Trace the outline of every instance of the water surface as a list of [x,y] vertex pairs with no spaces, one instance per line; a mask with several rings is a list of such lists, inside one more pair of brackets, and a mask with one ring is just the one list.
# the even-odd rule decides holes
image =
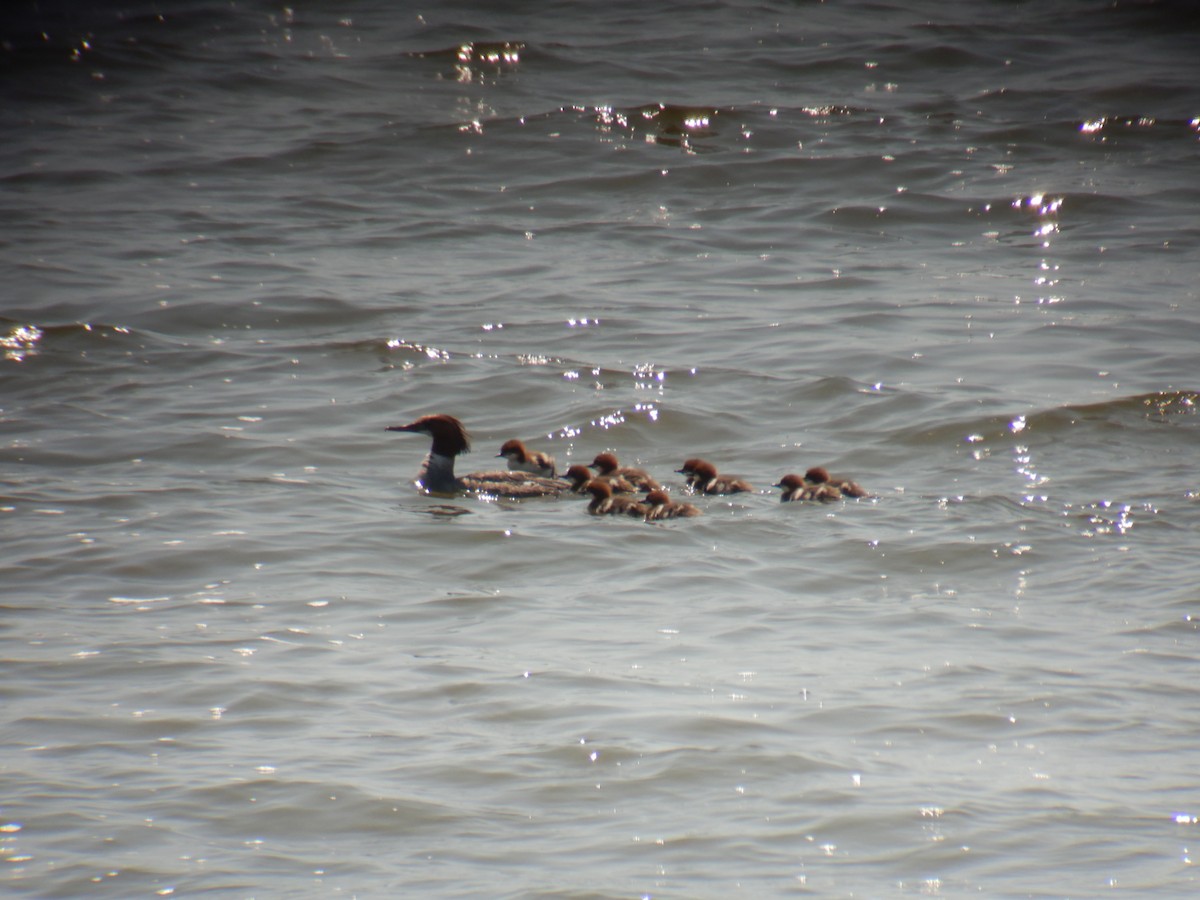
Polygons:
[[[1184,3],[709,3],[650,8],[635,4],[344,4],[329,10],[197,3],[24,7],[3,20],[0,168],[0,570],[0,659],[4,659],[0,876],[14,896],[280,895],[577,897],[878,896],[1192,896],[1199,794],[1195,782],[1197,334],[1197,19]],[[410,485],[427,443],[382,429],[431,411],[464,418],[476,442],[462,469],[489,468],[502,441],[516,436],[570,464],[610,448],[682,490],[673,470],[696,454],[752,481],[756,494],[696,500],[705,516],[658,525],[588,518],[580,502],[427,498]],[[774,481],[818,463],[863,481],[873,498],[830,505],[778,504]]]

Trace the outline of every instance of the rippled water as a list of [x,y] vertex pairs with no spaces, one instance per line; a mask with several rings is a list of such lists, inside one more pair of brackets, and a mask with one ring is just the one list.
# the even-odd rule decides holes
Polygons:
[[[1198,433],[1197,16],[1186,3],[800,3],[433,5],[346,3],[330,9],[198,2],[181,5],[25,6],[0,18],[0,273],[0,651],[4,713],[0,730],[0,878],[11,895],[666,897],[785,896],[1192,896],[1200,796],[1195,777]],[[382,429],[437,410],[464,418],[476,442],[462,469],[485,468],[510,436],[575,463],[609,447],[682,490],[672,471],[697,454],[753,481],[757,494],[695,499],[704,517],[657,524],[589,518],[577,499],[518,502],[424,497],[410,485],[428,443]],[[818,463],[863,481],[872,499],[827,505],[777,503],[776,479]]]

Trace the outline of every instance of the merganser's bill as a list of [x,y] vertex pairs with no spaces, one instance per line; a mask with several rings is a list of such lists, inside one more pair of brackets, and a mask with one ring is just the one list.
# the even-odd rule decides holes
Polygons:
[[595,469],[601,476],[606,477],[621,476],[640,490],[657,490],[662,487],[656,480],[642,469],[620,466],[616,455],[608,451],[598,454],[590,465],[590,468]]
[[693,492],[711,495],[720,495],[754,491],[753,487],[746,481],[736,477],[719,475],[716,466],[705,459],[693,458],[687,460],[677,472],[687,476],[687,485]]
[[459,477],[454,472],[455,457],[470,450],[470,437],[461,421],[447,414],[432,414],[423,416],[405,425],[388,426],[385,430],[424,434],[432,439],[431,448],[416,479],[417,486],[428,493],[447,495],[467,492],[513,498],[520,498],[558,495],[566,489],[564,482],[517,471],[492,471],[472,473]]
[[587,486],[587,490],[593,497],[586,510],[593,515],[626,515],[634,517],[645,518],[648,513],[648,507],[644,504],[629,497],[613,495],[610,485],[605,481],[598,479],[592,479]]
[[689,503],[674,501],[665,491],[657,490],[648,492],[644,502],[647,508],[646,519],[650,521],[680,517],[693,517],[702,515],[702,510]]
[[552,478],[556,476],[556,463],[553,457],[543,452],[530,450],[519,439],[512,439],[505,442],[501,447],[497,457],[506,459],[509,470],[527,472],[544,477]]

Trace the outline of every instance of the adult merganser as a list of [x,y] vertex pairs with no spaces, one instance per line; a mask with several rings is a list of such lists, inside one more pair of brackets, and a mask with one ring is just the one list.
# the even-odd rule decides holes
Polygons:
[[509,470],[527,472],[544,477],[552,478],[556,476],[556,463],[553,457],[543,452],[530,450],[519,440],[514,439],[504,442],[496,458],[506,458]]
[[702,515],[701,510],[689,503],[673,501],[665,491],[655,490],[648,493],[645,499],[645,504],[647,508],[646,519],[648,521],[679,517],[693,517]]
[[816,500],[826,502],[836,501],[842,498],[840,490],[830,484],[816,484],[808,482],[804,477],[798,474],[787,474],[774,486],[782,489],[781,502]]
[[715,465],[703,459],[694,458],[687,460],[677,472],[687,475],[687,486],[695,492],[712,495],[719,495],[753,491],[752,486],[744,480],[736,477],[719,475]]
[[622,476],[606,476],[594,475],[588,467],[582,464],[574,464],[569,467],[564,476],[570,482],[569,490],[576,493],[587,493],[587,485],[591,480],[604,481],[609,485],[613,493],[635,493],[638,489]]
[[828,485],[834,487],[842,494],[849,497],[860,498],[869,496],[868,492],[855,482],[850,480],[835,476],[831,476],[827,469],[819,466],[808,469],[805,474],[805,479],[810,483],[816,485]]
[[626,515],[643,518],[648,515],[648,506],[629,497],[618,496],[614,497],[610,486],[606,481],[599,479],[592,479],[587,486],[587,490],[593,497],[586,510],[593,515]]
[[598,454],[589,467],[596,470],[603,477],[621,476],[637,488],[647,490],[657,490],[662,487],[655,479],[643,470],[637,468],[620,466],[616,455],[610,452],[603,452]]
[[424,434],[432,438],[431,448],[417,477],[417,485],[427,493],[446,494],[469,492],[514,498],[558,495],[565,490],[565,484],[559,481],[535,476],[524,472],[504,471],[477,472],[456,478],[454,471],[454,458],[470,449],[470,438],[463,424],[455,417],[443,413],[423,416],[406,425],[387,426],[386,430]]

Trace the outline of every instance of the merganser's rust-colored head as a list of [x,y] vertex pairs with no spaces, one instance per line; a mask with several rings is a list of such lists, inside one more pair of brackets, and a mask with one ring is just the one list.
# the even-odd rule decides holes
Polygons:
[[606,475],[611,474],[619,468],[619,463],[617,457],[612,452],[602,452],[596,456],[590,466],[590,468],[595,469],[602,475]]
[[804,477],[813,485],[819,487],[827,487],[838,492],[842,495],[855,498],[864,498],[871,495],[858,483],[840,476],[831,475],[824,467],[817,466],[809,469]]
[[607,482],[593,479],[587,483],[586,488],[589,493],[597,500],[601,500],[613,497],[611,486]]
[[412,422],[405,425],[388,426],[386,430],[393,431],[426,434],[432,439],[431,453],[441,456],[452,458],[470,450],[470,437],[461,421],[447,414],[432,414],[423,416]]
[[695,473],[695,467],[699,464],[703,462],[703,460],[696,458],[690,458],[685,461],[681,467],[675,472],[679,474],[691,475]]
[[805,477],[798,474],[787,474],[774,486],[782,489],[786,492],[792,491],[806,487]]
[[830,474],[826,468],[819,466],[807,469],[804,477],[810,482],[816,484],[821,484],[828,483],[831,479]]
[[656,489],[649,492],[644,501],[646,521],[656,521],[675,518],[688,518],[702,515],[701,510],[689,503],[673,501],[667,492],[661,489]]
[[529,452],[523,443],[517,439],[510,439],[501,446],[500,451],[497,455],[497,458],[512,458],[523,463],[529,461]]
[[582,464],[573,464],[567,470],[564,477],[573,483],[573,488],[576,489],[580,488],[592,479],[592,474],[589,468]]
[[714,464],[706,460],[700,459],[696,459],[692,471],[695,477],[702,481],[708,481],[717,478],[718,474],[717,470]]

